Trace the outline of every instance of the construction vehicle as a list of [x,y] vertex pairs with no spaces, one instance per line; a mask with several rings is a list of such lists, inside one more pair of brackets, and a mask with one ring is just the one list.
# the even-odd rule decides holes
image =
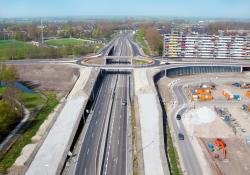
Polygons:
[[234,100],[240,101],[241,100],[241,96],[238,94],[233,94]]
[[246,97],[250,98],[250,91],[247,91],[245,95],[246,95]]
[[247,111],[245,112],[250,112],[250,104],[247,105],[245,104],[242,105],[242,110]]
[[218,138],[216,139],[215,139],[213,143],[208,143],[208,147],[211,152],[213,153],[213,157],[215,158],[219,158],[220,156],[220,152],[219,154],[220,150],[223,155],[223,159],[226,159],[227,154],[226,145],[224,141],[222,139]]
[[232,85],[236,87],[241,87],[241,84],[237,82],[232,84]]
[[205,94],[207,95],[200,95],[199,98],[200,101],[209,101],[213,99],[213,96],[209,94]]
[[193,90],[196,92],[194,93],[201,94],[210,94],[211,92],[211,90],[206,88],[201,88]]
[[219,150],[221,150],[224,156],[224,160],[226,157],[227,153],[226,149],[226,145],[224,141],[222,139],[218,138],[214,141],[214,145],[216,149],[217,148]]
[[224,91],[223,89],[223,95],[228,99],[226,100],[230,100],[234,99],[234,95],[229,91],[225,89]]
[[243,83],[242,85],[241,83],[241,88],[246,89],[250,88],[250,83]]

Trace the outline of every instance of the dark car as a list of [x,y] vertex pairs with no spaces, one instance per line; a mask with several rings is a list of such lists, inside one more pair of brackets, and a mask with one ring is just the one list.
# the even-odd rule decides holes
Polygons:
[[184,135],[181,133],[178,134],[178,139],[180,140],[184,140]]
[[181,120],[181,115],[179,114],[177,114],[176,118],[177,120]]
[[122,106],[126,106],[127,104],[126,100],[123,100],[122,102]]

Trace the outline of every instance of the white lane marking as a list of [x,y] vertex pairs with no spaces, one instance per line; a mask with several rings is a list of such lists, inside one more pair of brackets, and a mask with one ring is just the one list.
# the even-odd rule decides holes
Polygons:
[[85,167],[84,174],[85,175],[86,175],[86,169]]
[[118,140],[118,146],[119,144],[119,138]]
[[89,149],[88,147],[87,154],[88,156],[89,150]]
[[94,135],[93,132],[91,137],[93,138]]

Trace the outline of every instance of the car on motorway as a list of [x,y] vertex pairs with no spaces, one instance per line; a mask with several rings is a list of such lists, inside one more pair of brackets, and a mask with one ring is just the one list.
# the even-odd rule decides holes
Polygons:
[[177,120],[181,120],[181,115],[179,114],[177,114],[176,118]]
[[127,104],[126,100],[122,100],[122,106],[126,106]]
[[184,135],[182,133],[178,133],[178,139],[180,140],[184,140]]

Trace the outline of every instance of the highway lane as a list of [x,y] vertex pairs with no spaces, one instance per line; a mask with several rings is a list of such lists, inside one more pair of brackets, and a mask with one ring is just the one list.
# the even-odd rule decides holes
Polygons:
[[97,174],[98,168],[97,168],[99,161],[103,161],[98,159],[100,151],[101,138],[105,136],[103,132],[105,122],[106,118],[109,114],[108,113],[108,109],[109,103],[112,99],[112,93],[116,76],[115,74],[111,74],[109,75],[104,77],[104,79],[97,99],[93,108],[92,114],[92,118],[90,122],[90,124],[83,142],[81,146],[80,152],[78,157],[77,162],[75,173],[75,175],[93,175]]
[[[114,105],[112,109],[107,144],[105,154],[102,175],[127,175],[127,156],[128,152],[127,147],[127,132],[128,134],[127,127],[127,101],[128,97],[127,90],[128,74],[118,73],[118,80],[115,92]],[[117,46],[115,54],[123,56],[125,55],[129,55],[129,48],[127,45],[127,37],[121,37]],[[126,62],[128,60],[118,60],[122,63]]]
[[125,100],[127,96],[126,92],[127,84],[127,75],[119,75],[118,79],[117,88],[115,92],[114,107],[112,111],[110,126],[110,130],[107,145],[107,149],[104,161],[104,169],[103,174],[106,175],[121,175],[126,174],[126,163],[127,159],[126,155],[127,133],[127,106],[122,105],[123,101]]
[[[98,165],[102,162],[102,170],[101,174],[105,174],[125,175],[126,173],[127,159],[126,161],[127,149],[127,106],[122,104],[123,101],[127,99],[127,74],[115,74],[110,73],[105,75],[101,86],[99,94],[94,105],[91,117],[90,124],[85,137],[81,146],[80,151],[78,155],[76,167],[74,175],[94,175],[99,174]],[[126,55],[128,51],[128,47],[126,44],[126,36],[120,37],[115,41],[114,55]],[[104,153],[103,159],[100,154],[100,150],[103,145],[101,145],[101,140],[107,138]],[[104,133],[105,121],[109,121],[108,133]],[[108,112],[108,106],[112,104],[111,113]],[[115,96],[112,97],[113,92],[115,92]]]

